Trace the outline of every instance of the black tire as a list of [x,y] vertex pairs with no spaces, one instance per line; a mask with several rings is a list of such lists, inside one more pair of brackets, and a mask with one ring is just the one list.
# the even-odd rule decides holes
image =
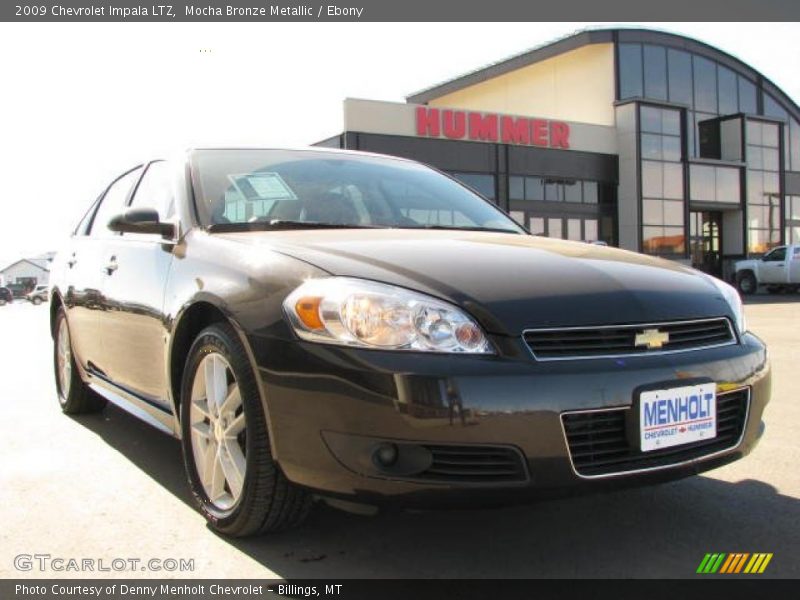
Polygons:
[[[313,498],[307,491],[291,483],[282,472],[272,457],[267,426],[256,379],[241,341],[233,328],[227,322],[209,326],[200,333],[189,351],[181,389],[181,420],[183,456],[189,484],[201,512],[214,530],[231,537],[243,537],[288,529],[299,525],[309,514]],[[245,419],[244,444],[246,469],[241,493],[235,504],[227,510],[222,510],[209,500],[198,474],[192,446],[190,409],[192,389],[196,373],[204,357],[211,352],[219,353],[228,363],[240,391]]]
[[42,302],[41,298],[37,297],[34,297],[32,301],[33,304],[38,306],[38,305],[42,304]]
[[7,302],[6,301],[4,298],[0,298],[0,306],[2,306],[6,305]]
[[753,273],[749,271],[747,271],[737,275],[737,287],[741,294],[746,295],[756,294],[758,288],[756,279]]
[[64,308],[60,307],[57,314],[54,333],[53,356],[55,380],[58,400],[63,412],[71,415],[101,412],[106,405],[106,400],[88,388],[81,378],[74,356],[71,350],[71,339],[68,339],[70,349],[69,358],[71,365],[68,390],[62,389],[61,379],[59,375],[59,362],[58,358],[61,327],[63,321],[68,333],[69,329]]

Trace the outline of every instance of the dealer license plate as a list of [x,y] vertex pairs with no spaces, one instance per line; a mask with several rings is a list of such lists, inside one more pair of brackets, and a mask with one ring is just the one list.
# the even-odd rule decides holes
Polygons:
[[716,383],[705,383],[697,385],[647,391],[640,393],[640,447],[642,452],[646,452],[706,440],[716,437]]

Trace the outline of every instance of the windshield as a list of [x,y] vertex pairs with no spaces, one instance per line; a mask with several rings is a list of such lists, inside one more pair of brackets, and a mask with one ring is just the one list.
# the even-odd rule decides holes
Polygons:
[[321,151],[231,150],[196,150],[191,155],[192,178],[199,216],[202,224],[216,230],[322,227],[360,227],[482,229],[515,233],[524,233],[518,225],[498,209],[465,186],[434,170],[408,161]]

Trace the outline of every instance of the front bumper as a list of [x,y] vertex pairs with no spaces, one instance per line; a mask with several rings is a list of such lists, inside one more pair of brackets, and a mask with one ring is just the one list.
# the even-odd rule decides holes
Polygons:
[[[765,345],[749,333],[736,345],[666,355],[572,361],[536,362],[525,351],[513,356],[454,356],[352,349],[254,336],[250,339],[262,382],[274,457],[290,480],[322,494],[374,504],[398,503],[407,506],[506,504],[539,498],[653,483],[689,476],[730,462],[749,454],[763,432],[762,414],[770,396],[770,373]],[[632,408],[642,386],[675,386],[695,380],[715,381],[719,395],[729,390],[745,390],[749,397],[741,433],[729,446],[661,462],[656,467],[597,477],[579,474],[571,458],[562,420],[563,413],[614,408]],[[376,468],[370,454],[384,440],[409,448],[506,448],[520,455],[526,476],[514,479],[435,480],[397,470],[388,473]]]

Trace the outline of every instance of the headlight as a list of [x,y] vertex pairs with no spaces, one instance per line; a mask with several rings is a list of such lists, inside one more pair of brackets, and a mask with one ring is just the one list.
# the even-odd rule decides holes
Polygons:
[[299,337],[305,340],[368,348],[451,353],[492,354],[493,350],[480,327],[468,316],[456,307],[426,295],[386,284],[344,277],[333,277],[305,281],[284,300],[283,305],[293,328]]
[[740,335],[744,334],[747,330],[742,300],[738,292],[734,287],[715,277],[711,276],[707,276],[710,281],[714,284],[723,296],[730,306],[734,316],[735,325],[737,330]]

